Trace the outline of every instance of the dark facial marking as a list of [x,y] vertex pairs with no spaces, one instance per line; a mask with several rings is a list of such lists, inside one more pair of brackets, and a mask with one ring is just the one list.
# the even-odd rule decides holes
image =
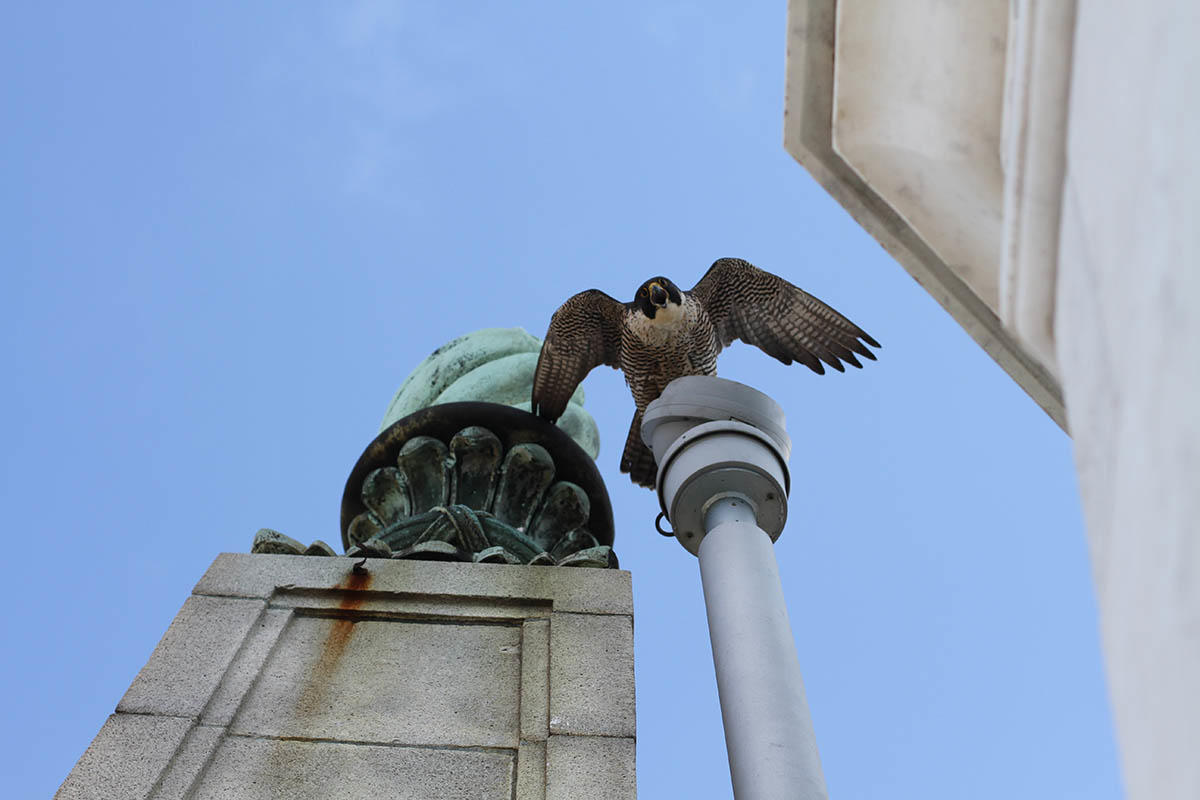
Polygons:
[[639,289],[634,304],[640,309],[647,318],[653,319],[658,308],[664,307],[671,302],[682,304],[682,294],[676,285],[665,277],[659,276],[646,281]]

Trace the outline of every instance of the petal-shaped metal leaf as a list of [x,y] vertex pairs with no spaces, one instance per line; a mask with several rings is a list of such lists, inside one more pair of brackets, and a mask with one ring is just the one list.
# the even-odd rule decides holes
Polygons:
[[523,564],[521,560],[501,546],[493,546],[480,551],[476,553],[473,560],[478,563]]
[[503,452],[502,444],[499,438],[488,429],[476,425],[459,431],[450,441],[449,449],[454,458],[454,490],[451,502],[482,510],[490,507],[491,495]]
[[569,555],[579,551],[597,546],[598,542],[586,529],[578,528],[560,539],[550,552],[557,562],[562,564]]
[[298,555],[304,553],[306,548],[302,543],[275,530],[263,528],[256,533],[252,544],[251,553],[257,553]]
[[500,520],[522,531],[527,529],[531,517],[544,493],[554,479],[555,465],[550,455],[542,446],[535,444],[520,444],[511,448],[505,456],[500,480],[493,503],[492,511]]
[[576,484],[564,480],[555,483],[549,488],[528,529],[528,536],[545,550],[550,551],[561,538],[573,530],[586,525],[590,514],[590,503],[585,492]]
[[567,556],[559,562],[559,566],[570,567],[608,568],[616,565],[612,564],[612,555],[611,548],[607,546],[597,546],[592,548],[585,549]]
[[448,469],[448,451],[446,445],[437,439],[427,436],[418,436],[405,443],[397,457],[397,466],[404,477],[411,505],[409,513],[415,515],[446,504],[449,490]]
[[440,561],[471,561],[471,554],[465,552],[444,541],[425,541],[393,554],[393,558],[399,558]]
[[391,524],[409,515],[411,506],[404,477],[395,467],[384,467],[371,472],[363,482],[362,491],[363,502],[383,525]]
[[370,512],[364,512],[353,519],[348,528],[347,537],[352,546],[360,544],[380,534],[384,527],[376,517]]
[[325,542],[318,539],[313,542],[304,552],[305,555],[327,556],[332,557],[337,555],[333,548]]

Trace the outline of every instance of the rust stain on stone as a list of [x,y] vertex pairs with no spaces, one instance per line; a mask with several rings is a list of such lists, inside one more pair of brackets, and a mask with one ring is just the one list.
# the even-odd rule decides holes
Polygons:
[[[347,616],[338,616],[333,619],[318,659],[299,698],[297,710],[302,717],[322,716],[332,710],[324,707],[326,692],[337,671],[341,660],[354,632],[355,621]],[[338,608],[345,612],[351,612],[360,608],[365,600],[365,592],[371,587],[372,575],[367,571],[357,572],[352,571],[332,588],[343,592]]]

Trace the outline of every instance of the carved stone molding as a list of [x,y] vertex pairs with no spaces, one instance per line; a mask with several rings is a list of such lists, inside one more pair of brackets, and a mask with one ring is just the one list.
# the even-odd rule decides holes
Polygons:
[[1061,186],[1073,0],[981,0],[956,4],[932,0],[789,0],[784,142],[786,150],[916,279],[1061,427],[1066,421],[1054,350],[1055,226]]

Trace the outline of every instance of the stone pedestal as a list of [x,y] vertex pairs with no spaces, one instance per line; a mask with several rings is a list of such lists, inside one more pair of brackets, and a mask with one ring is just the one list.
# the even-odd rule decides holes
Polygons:
[[617,570],[371,559],[357,572],[352,558],[222,553],[207,571],[112,715],[56,794],[57,799],[312,798],[466,799],[624,800],[635,797],[635,724],[631,585],[629,573]]

